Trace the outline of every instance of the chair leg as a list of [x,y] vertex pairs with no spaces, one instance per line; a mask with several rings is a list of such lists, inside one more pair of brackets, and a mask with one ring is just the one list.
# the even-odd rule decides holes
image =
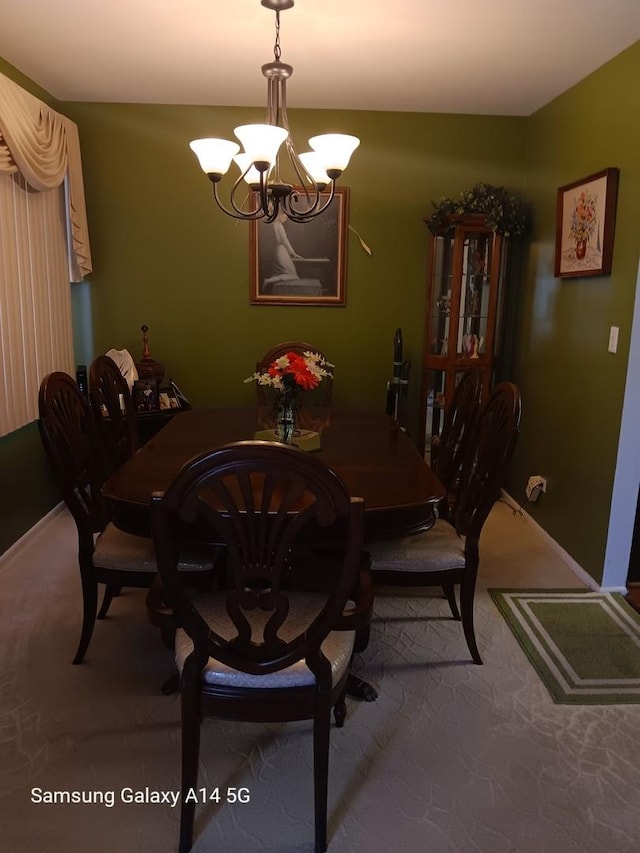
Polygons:
[[335,724],[337,728],[343,728],[346,717],[346,681],[345,686],[334,706],[333,709]]
[[162,643],[164,647],[171,651],[175,651],[175,641],[176,627],[170,627],[164,626],[160,628],[160,634]]
[[473,612],[475,583],[466,585],[462,582],[460,592],[460,601],[462,624],[466,641],[474,663],[481,665],[483,662],[479,653],[475,637],[474,626],[474,617]]
[[105,588],[102,604],[97,615],[98,620],[104,619],[106,616],[113,598],[117,593],[117,588],[111,586],[107,584]]
[[328,785],[329,740],[330,728],[330,711],[325,702],[320,700],[314,718],[314,729],[313,733],[314,747],[314,788],[315,810],[315,853],[324,853],[327,849],[327,819]]
[[[350,671],[347,679],[346,692],[351,697],[366,701],[375,701],[378,695],[374,687],[360,678]],[[354,650],[353,654],[360,654],[367,648],[370,636],[370,624],[356,629],[355,638]]]
[[91,639],[96,619],[98,595],[97,583],[90,571],[81,571],[81,578],[83,601],[83,620],[80,641],[73,662],[74,665],[81,664],[83,660]]
[[165,695],[171,695],[178,692],[180,689],[180,678],[178,673],[174,673],[174,674],[164,681],[161,687],[161,692]]
[[347,677],[346,692],[350,697],[369,702],[375,701],[378,697],[376,689],[369,683],[360,678],[351,671]]
[[188,790],[197,788],[197,782],[200,740],[201,719],[200,708],[200,680],[196,678],[183,683],[181,697],[182,717],[182,799],[180,829],[179,853],[189,853],[192,847],[196,804],[193,797],[186,803],[186,797]]
[[443,593],[447,600],[453,617],[455,620],[460,621],[461,617],[456,601],[455,594],[455,588],[453,584],[444,584],[442,587]]
[[354,654],[360,654],[367,649],[370,637],[370,625],[366,625],[356,629],[355,635]]

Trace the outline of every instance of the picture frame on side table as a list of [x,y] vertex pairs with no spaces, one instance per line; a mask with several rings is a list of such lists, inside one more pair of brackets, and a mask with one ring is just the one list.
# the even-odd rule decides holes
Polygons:
[[147,377],[148,378],[139,379],[134,382],[134,399],[136,411],[140,413],[158,411],[159,405],[157,383],[156,379]]
[[611,167],[559,188],[557,195],[555,262],[554,276],[562,278],[610,275],[612,264],[616,208],[619,178],[619,169]]
[[[305,224],[293,222],[282,211],[273,223],[256,220],[250,222],[250,304],[260,305],[346,306],[346,270],[349,191],[347,187],[335,188],[334,198],[325,210]],[[300,208],[304,206],[304,189],[293,187],[301,196]],[[320,204],[329,198],[329,192],[322,192]]]

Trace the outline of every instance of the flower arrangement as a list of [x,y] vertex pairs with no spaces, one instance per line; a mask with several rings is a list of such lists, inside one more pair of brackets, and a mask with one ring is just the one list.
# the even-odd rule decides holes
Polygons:
[[480,214],[484,216],[487,226],[492,230],[507,237],[521,236],[526,230],[526,214],[524,202],[503,188],[484,183],[476,183],[473,187],[464,191],[456,198],[443,197],[438,203],[432,201],[434,211],[427,220],[427,226],[433,234],[454,229],[448,220],[452,215],[469,214]]
[[596,209],[597,197],[583,190],[577,199],[574,199],[574,207],[571,215],[569,235],[577,242],[587,242],[592,235],[595,229],[597,221],[596,216]]
[[325,377],[332,377],[331,368],[335,365],[328,363],[320,353],[308,352],[301,354],[291,351],[273,361],[264,372],[257,372],[243,381],[247,382],[256,381],[259,385],[271,386],[279,392],[293,394],[298,390],[310,390],[318,386]]

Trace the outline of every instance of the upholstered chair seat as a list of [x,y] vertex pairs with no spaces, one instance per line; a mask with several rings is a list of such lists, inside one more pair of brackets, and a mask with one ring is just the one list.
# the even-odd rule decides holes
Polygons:
[[424,533],[396,540],[390,540],[373,543],[368,548],[376,571],[423,572],[431,572],[461,568],[465,566],[464,538],[458,534],[453,526],[446,521],[439,518],[430,530]]
[[[109,522],[102,533],[96,538],[93,560],[94,565],[106,569],[124,571],[147,572],[153,575],[157,572],[157,568],[154,547],[151,539],[127,533],[117,528],[113,523]],[[192,572],[211,571],[215,561],[212,551],[191,546],[187,549],[182,549],[180,553],[179,570]]]
[[[315,684],[315,677],[303,660],[285,668],[266,674],[254,675],[234,669],[215,659],[210,657],[202,673],[205,682],[212,685],[263,689],[310,686]],[[299,633],[322,609],[326,596],[309,593],[297,593],[289,596],[289,613],[280,635],[284,641],[295,638]],[[331,664],[332,674],[332,687],[344,679],[354,651],[355,631],[333,631],[328,634],[321,646],[322,652]],[[226,593],[211,595],[194,596],[193,601],[200,614],[214,631],[226,640],[232,639],[237,633],[228,615],[225,604]],[[186,631],[178,628],[175,642],[176,664],[181,674],[187,657],[193,652],[193,643]],[[253,635],[260,637],[268,615],[262,610],[253,610],[248,615]]]

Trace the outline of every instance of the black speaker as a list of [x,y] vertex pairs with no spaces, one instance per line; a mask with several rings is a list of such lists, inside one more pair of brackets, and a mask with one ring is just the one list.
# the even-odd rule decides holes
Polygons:
[[80,391],[84,396],[88,396],[88,382],[87,369],[86,365],[78,365],[76,371],[76,381]]

